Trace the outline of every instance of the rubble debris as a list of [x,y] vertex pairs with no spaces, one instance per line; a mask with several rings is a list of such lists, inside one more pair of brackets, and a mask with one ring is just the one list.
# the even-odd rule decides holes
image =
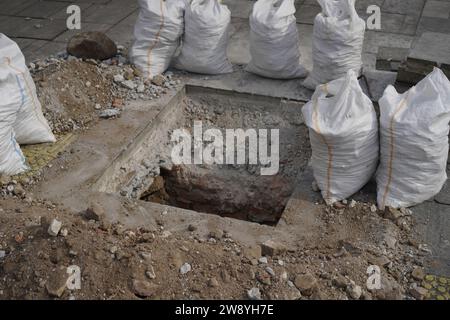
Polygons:
[[261,244],[261,254],[265,256],[274,256],[279,255],[283,253],[288,249],[282,244],[272,240],[268,240]]
[[260,289],[255,287],[247,291],[247,295],[250,300],[262,300],[261,295]]
[[48,230],[48,234],[54,237],[58,236],[59,232],[60,232],[62,226],[62,222],[58,221],[57,219],[53,219],[50,224]]
[[351,298],[355,300],[359,300],[362,294],[362,288],[359,286],[353,283],[353,284],[348,285],[346,290],[348,294]]
[[156,293],[159,288],[159,286],[151,282],[143,280],[135,280],[137,279],[133,280],[132,287],[135,294],[136,295],[140,297],[145,298],[153,297]]
[[180,268],[180,274],[184,275],[185,274],[191,271],[192,269],[190,264],[188,263],[184,263]]
[[67,281],[69,276],[64,268],[58,268],[56,272],[52,272],[49,279],[46,284],[46,288],[48,292],[49,295],[53,297],[60,298],[63,294],[67,286]]
[[296,276],[294,282],[295,286],[300,290],[301,294],[307,296],[311,296],[313,293],[317,288],[317,281],[315,277],[309,273],[305,274]]
[[418,286],[413,286],[413,288],[411,288],[409,292],[413,298],[414,297],[417,300],[423,300],[426,295],[427,295],[428,291],[428,290],[422,287]]
[[107,119],[114,118],[120,116],[121,112],[119,109],[105,109],[104,111],[103,109],[99,115],[100,118]]
[[69,41],[67,47],[67,52],[72,55],[78,58],[89,59],[101,60],[105,60],[114,57],[117,53],[117,47],[115,43],[105,34],[101,32],[94,31],[92,32],[85,32],[79,33],[72,37]]

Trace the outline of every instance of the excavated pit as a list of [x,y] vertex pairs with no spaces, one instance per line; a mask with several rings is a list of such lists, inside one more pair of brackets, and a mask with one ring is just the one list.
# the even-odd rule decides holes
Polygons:
[[[308,132],[301,115],[302,102],[280,100],[275,98],[188,86],[183,90],[166,106],[152,123],[140,133],[127,149],[116,160],[97,183],[97,188],[104,192],[119,193],[123,196],[175,207],[271,225],[276,225],[282,214],[291,195],[296,187],[296,179],[306,166],[310,157],[310,150]],[[277,150],[271,143],[275,128],[279,131],[279,160],[261,164],[259,156],[257,164],[249,158],[249,138],[239,141],[235,138],[234,163],[226,162],[227,147],[223,147],[223,164],[198,164],[186,163],[174,165],[171,153],[177,141],[170,141],[175,130],[183,130],[187,135],[192,137],[191,154],[194,160],[194,133],[198,126],[194,128],[194,121],[201,121],[202,134],[209,129],[219,129],[226,146],[227,130],[241,129],[256,134],[256,143],[258,151],[264,150],[269,156]],[[242,164],[236,164],[236,149],[245,146],[245,158]],[[276,170],[275,162],[280,164],[277,173],[273,175],[261,175],[263,168]],[[203,141],[199,143],[204,151],[212,143]],[[267,149],[259,142],[267,141]],[[267,130],[267,140],[264,134],[262,130]],[[221,152],[210,153],[215,156]]]

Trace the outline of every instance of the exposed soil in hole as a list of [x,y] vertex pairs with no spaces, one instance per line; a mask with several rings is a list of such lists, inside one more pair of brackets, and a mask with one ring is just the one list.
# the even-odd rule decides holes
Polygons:
[[[272,225],[277,223],[295,187],[295,181],[298,175],[305,167],[310,155],[310,149],[307,129],[300,120],[300,105],[278,105],[255,102],[214,95],[201,95],[185,98],[183,102],[183,118],[176,124],[193,135],[193,121],[202,121],[203,133],[208,129],[220,129],[225,140],[227,129],[254,129],[259,138],[260,129],[279,129],[279,169],[276,175],[261,175],[262,164],[249,164],[249,144],[247,138],[245,164],[182,165],[160,169],[160,175],[156,177],[149,189],[141,194],[141,199],[162,204],[239,219]],[[268,154],[273,153],[270,130],[268,131]],[[204,142],[203,149],[209,144]],[[172,151],[170,146],[166,152]],[[223,149],[225,159],[226,148]],[[266,168],[274,164],[268,164]]]

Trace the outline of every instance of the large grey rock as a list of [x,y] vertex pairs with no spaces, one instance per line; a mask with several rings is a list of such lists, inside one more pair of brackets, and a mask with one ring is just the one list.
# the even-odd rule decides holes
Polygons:
[[117,53],[117,47],[115,43],[107,36],[103,32],[88,32],[80,33],[71,38],[67,46],[67,52],[70,54],[79,58],[88,59],[105,60],[114,57]]

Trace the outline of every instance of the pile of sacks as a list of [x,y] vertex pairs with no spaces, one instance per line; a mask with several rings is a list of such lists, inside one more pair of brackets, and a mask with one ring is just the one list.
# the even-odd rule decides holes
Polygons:
[[[218,0],[139,0],[141,10],[135,26],[135,42],[130,51],[130,59],[148,79],[165,72],[172,62],[174,67],[191,72],[205,74],[222,74],[232,72],[233,68],[226,56],[231,17],[229,9]],[[265,77],[279,79],[305,78],[308,72],[300,63],[300,44],[295,14],[296,10],[294,0],[258,0],[254,5],[250,18],[250,48],[251,60],[245,70]],[[322,11],[315,19],[313,37],[313,70],[303,84],[307,87],[314,90],[316,86],[343,77],[350,69],[359,74],[362,67],[362,54],[365,26],[365,21],[358,16],[355,7],[355,0],[317,0],[322,7]]]
[[[134,34],[136,39],[130,51],[130,59],[148,79],[165,72],[172,62],[175,68],[201,74],[221,74],[233,72],[233,68],[227,57],[227,48],[231,18],[230,10],[218,0],[139,0],[141,10],[135,26]],[[307,71],[300,64],[299,38],[296,21],[294,0],[258,0],[255,4],[250,19],[250,48],[252,60],[247,67],[247,71],[266,77],[282,79],[286,79],[306,77]]]
[[330,204],[346,199],[360,190],[375,174],[377,185],[377,202],[380,209],[387,207],[400,208],[413,206],[434,197],[442,188],[447,179],[446,168],[449,149],[450,95],[450,82],[440,69],[436,69],[414,87],[402,94],[397,93],[393,86],[389,86],[380,100],[380,130],[378,126],[378,119],[371,101],[362,91],[354,71],[349,69],[345,77],[317,87],[312,99],[303,109],[303,115],[310,132],[314,176],[326,202]]
[[26,162],[21,150],[19,144],[34,144],[39,143],[54,142],[55,138],[47,122],[42,113],[41,106],[36,93],[36,89],[32,78],[25,63],[24,57],[16,43],[4,35],[0,33],[0,174],[11,175],[19,174],[27,170]]

